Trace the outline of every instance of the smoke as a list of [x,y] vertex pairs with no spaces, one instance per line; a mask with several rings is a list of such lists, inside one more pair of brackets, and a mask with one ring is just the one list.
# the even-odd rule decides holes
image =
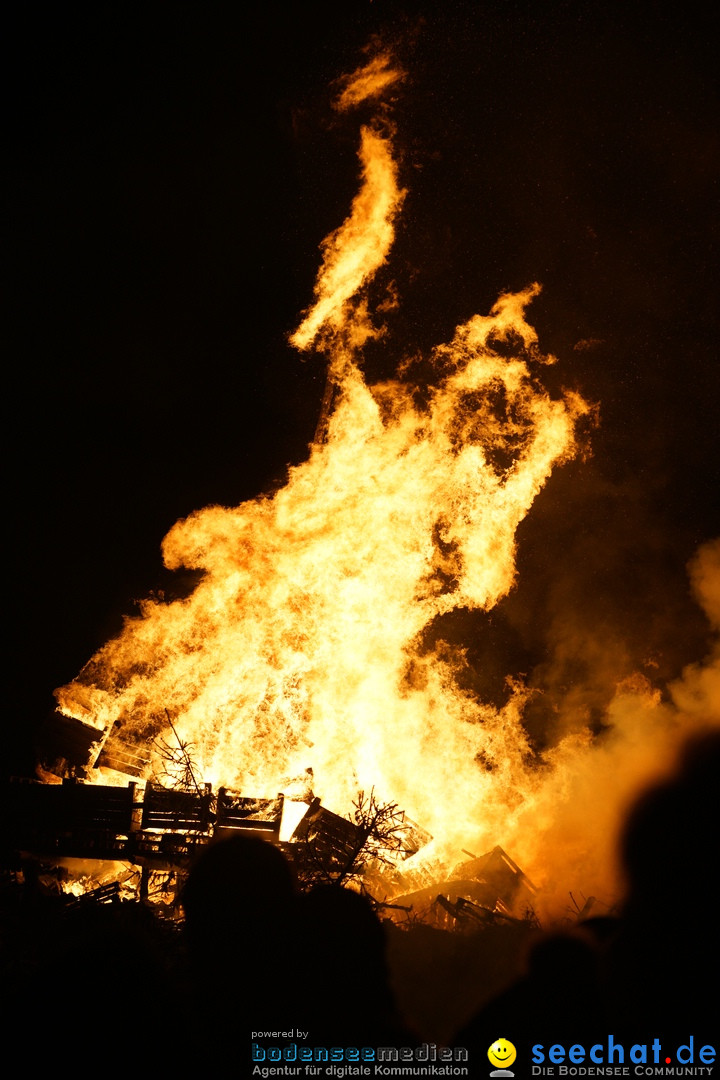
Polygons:
[[689,566],[690,578],[695,595],[716,636],[709,654],[704,661],[687,665],[681,678],[672,683],[670,687],[673,702],[681,714],[693,720],[711,720],[715,723],[720,723],[720,538],[704,544],[697,552]]
[[[720,725],[720,541],[714,540],[702,545],[689,563],[688,574],[693,596],[709,625],[711,647],[703,660],[686,665],[681,676],[662,687],[640,671],[618,680],[603,714],[599,733],[593,734],[588,727],[566,735],[545,754],[547,773],[534,802],[519,817],[513,852],[543,891],[540,904],[544,914],[554,916],[573,909],[570,893],[581,900],[592,895],[599,901],[599,910],[612,908],[622,899],[623,881],[618,860],[618,840],[627,814],[641,792],[673,770],[684,743],[697,732]],[[597,687],[614,670],[623,670],[633,650],[622,640],[612,643],[609,628],[596,636],[575,637],[570,630],[573,620],[569,617],[563,628],[570,636],[558,635],[558,668],[562,668],[569,650],[594,672]],[[573,712],[577,715],[577,702],[592,696],[587,683],[574,688],[556,705],[566,727]],[[611,641],[607,656],[602,653],[602,640]]]

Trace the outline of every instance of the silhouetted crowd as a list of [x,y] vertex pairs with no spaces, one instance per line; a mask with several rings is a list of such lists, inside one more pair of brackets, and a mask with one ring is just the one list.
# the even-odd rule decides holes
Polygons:
[[[129,1054],[147,1037],[158,1064],[180,1067],[191,1060],[232,1067],[236,1076],[244,1076],[251,1031],[308,1030],[317,1046],[418,1046],[427,1037],[402,1015],[388,965],[386,926],[364,895],[328,884],[300,892],[291,865],[279,849],[259,838],[240,836],[208,845],[190,871],[180,898],[185,920],[175,927],[158,920],[149,907],[138,903],[89,905],[76,917],[48,903],[29,881],[19,910],[2,921],[2,981],[9,995],[4,1014],[8,1032],[26,1030],[37,1047],[49,1052],[83,1044],[88,1059],[99,1063],[106,1054]],[[459,1026],[449,1044],[466,1047],[485,1067],[488,1046],[499,1037],[575,1043],[612,1036],[637,1041],[694,1035],[707,1041],[718,1031],[718,997],[714,987],[720,960],[720,923],[715,910],[719,823],[720,731],[711,731],[689,741],[675,774],[639,798],[626,821],[620,844],[627,881],[626,899],[619,915],[589,918],[562,932],[538,933],[527,951],[525,974]]]

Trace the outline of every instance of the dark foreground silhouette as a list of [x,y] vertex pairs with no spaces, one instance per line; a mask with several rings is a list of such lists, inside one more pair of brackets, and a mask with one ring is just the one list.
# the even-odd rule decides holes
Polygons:
[[[103,1059],[115,1044],[127,1048],[144,1033],[152,1039],[154,1060],[179,1068],[191,1061],[232,1068],[234,1076],[247,1074],[252,1032],[310,1032],[309,1045],[415,1047],[429,1038],[425,1030],[415,1030],[398,1006],[387,958],[388,930],[364,896],[330,884],[301,893],[288,858],[272,844],[250,835],[218,840],[204,849],[190,870],[180,898],[185,921],[161,921],[150,908],[138,903],[86,904],[71,912],[61,898],[49,897],[33,884],[30,865],[25,888],[3,909],[2,952],[6,1038],[27,1030],[46,1053],[86,1046]],[[720,730],[695,737],[687,746],[674,776],[637,799],[619,840],[628,887],[619,916],[586,920],[565,933],[540,934],[528,951],[525,974],[455,1031],[448,1043],[469,1049],[471,1062],[486,1065],[488,1047],[500,1037],[528,1046],[604,1042],[608,1036],[631,1043],[695,1039],[696,1046],[716,1040],[718,1003],[712,984],[720,963],[720,922],[714,912],[715,867],[719,849]],[[427,960],[413,957],[415,971]]]
[[[305,895],[298,891],[291,866],[279,850],[261,839],[241,836],[216,842],[205,850],[190,873],[180,901],[184,909],[189,979],[194,1013],[202,1018],[202,1040],[212,1045],[212,1054],[232,1059],[247,1049],[250,1031],[311,1031],[316,1045],[373,1045],[402,1037],[402,1046],[412,1037],[400,1020],[389,981],[383,926],[365,897],[337,886],[319,886]],[[280,1035],[273,1044],[283,1045]]]
[[720,1007],[713,984],[720,960],[720,921],[715,917],[713,896],[720,840],[720,731],[713,730],[696,736],[687,743],[674,775],[643,794],[630,811],[620,837],[620,853],[626,879],[626,897],[618,917],[591,918],[566,932],[543,935],[528,951],[525,975],[481,1010],[456,1032],[454,1043],[472,1048],[480,1061],[497,1037],[520,1038],[529,1046],[536,1041],[542,1045],[605,1042],[609,1033],[629,1046],[659,1038],[668,1046],[687,1044],[691,1034],[696,1044],[716,1042]]

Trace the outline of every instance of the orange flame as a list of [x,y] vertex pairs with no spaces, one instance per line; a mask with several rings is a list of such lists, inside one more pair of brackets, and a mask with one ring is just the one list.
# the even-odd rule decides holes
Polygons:
[[[588,774],[572,770],[588,755],[589,736],[571,736],[557,748],[543,771],[532,766],[522,719],[526,690],[516,683],[502,709],[480,702],[457,682],[465,657],[442,642],[430,650],[423,636],[438,616],[462,608],[490,609],[514,586],[517,527],[555,467],[577,454],[576,427],[590,406],[575,392],[553,399],[532,374],[535,366],[555,360],[542,355],[524,312],[540,286],[502,295],[487,316],[475,315],[432,353],[433,385],[415,386],[410,366],[395,380],[368,386],[359,366],[359,349],[376,332],[369,321],[366,288],[387,259],[403,198],[391,127],[385,117],[361,128],[362,182],[347,220],[326,239],[313,303],[290,340],[301,351],[315,345],[329,356],[329,379],[336,390],[323,433],[278,492],[230,508],[210,506],[175,524],[162,543],[165,566],[202,571],[203,577],[190,597],[169,604],[152,597],[56,696],[62,712],[147,747],[171,728],[192,750],[203,780],[241,789],[255,796],[272,796],[312,768],[316,793],[338,813],[348,812],[358,789],[372,789],[397,803],[436,838],[430,851],[414,858],[444,862],[464,844],[483,851],[495,843],[508,844],[532,876],[540,875],[539,838],[553,836],[559,808],[581,795]],[[385,53],[347,79],[336,105],[342,109],[380,97],[403,77]],[[565,852],[589,854],[579,837]],[[611,783],[614,759],[608,750],[606,778]],[[638,689],[627,690],[637,706]]]
[[[339,229],[329,235],[322,244],[323,262],[315,288],[316,301],[290,340],[300,350],[307,350],[320,335],[322,344],[330,350],[336,363],[343,358],[336,341],[340,335],[352,349],[358,348],[374,333],[364,306],[352,305],[352,300],[385,262],[394,239],[394,220],[400,209],[405,193],[399,186],[391,139],[392,127],[386,122],[384,131],[377,121],[374,126],[362,126],[359,156],[362,166],[362,186],[353,203],[350,215]],[[391,66],[388,54],[381,54],[349,78],[336,102],[336,107],[342,111],[371,97],[375,97],[402,78],[402,71]]]

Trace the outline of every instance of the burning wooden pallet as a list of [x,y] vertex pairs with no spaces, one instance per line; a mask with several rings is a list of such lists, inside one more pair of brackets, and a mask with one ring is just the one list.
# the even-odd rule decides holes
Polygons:
[[393,903],[403,910],[415,912],[421,918],[442,928],[469,928],[501,922],[526,921],[527,912],[531,912],[537,889],[520,868],[500,846],[496,846],[481,857],[470,856],[469,860],[458,865],[450,878],[443,882],[435,882],[425,887],[395,898]]
[[147,776],[150,765],[150,757],[145,747],[130,743],[128,743],[112,731],[104,743],[95,763],[95,767],[108,768],[123,774],[140,778]]
[[6,812],[4,816],[7,838],[12,847],[50,855],[104,859],[122,858],[127,851],[128,839],[133,832],[136,784],[120,787],[87,785],[69,780],[59,784],[45,784],[34,781],[10,784],[6,790]]
[[279,838],[285,796],[281,794],[272,799],[247,797],[226,787],[221,787],[218,792],[215,825],[215,836],[219,838],[241,834],[250,834],[277,843]]
[[212,826],[212,790],[209,784],[196,792],[190,792],[165,788],[149,785],[145,790],[142,801],[142,813],[140,827],[142,831],[164,832],[168,831],[192,833],[209,834]]

